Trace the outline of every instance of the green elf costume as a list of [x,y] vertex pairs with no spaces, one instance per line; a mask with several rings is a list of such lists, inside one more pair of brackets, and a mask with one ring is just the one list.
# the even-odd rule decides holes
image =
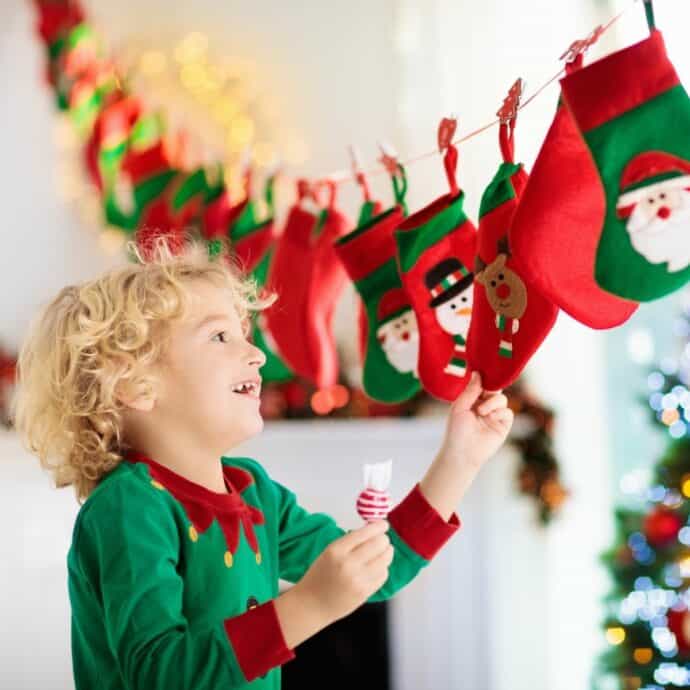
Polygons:
[[[308,512],[298,504],[295,494],[271,478],[255,460],[220,457],[228,493],[215,493],[181,476],[134,449],[126,451],[125,460],[104,477],[78,513],[68,556],[68,583],[72,612],[72,656],[76,690],[103,688],[111,690],[168,690],[183,689],[208,690],[249,688],[277,690],[281,685],[281,666],[296,655],[285,643],[273,600],[279,595],[279,578],[296,583],[326,547],[346,533],[328,514]],[[389,536],[396,552],[385,584],[368,601],[387,600],[414,578],[461,525],[455,512],[446,523],[422,494],[418,483],[389,514]]]

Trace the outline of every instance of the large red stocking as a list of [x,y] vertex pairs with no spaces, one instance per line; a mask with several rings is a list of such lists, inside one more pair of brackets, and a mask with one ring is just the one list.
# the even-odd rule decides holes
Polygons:
[[[561,98],[553,121],[536,161],[509,232],[510,246],[515,260],[521,264],[533,285],[555,304],[581,323],[596,329],[612,328],[625,322],[638,307],[638,303],[621,298],[602,289],[595,280],[595,267],[598,242],[606,209],[606,200],[594,161],[568,107]],[[570,75],[580,68],[583,59],[581,54],[565,68]]]

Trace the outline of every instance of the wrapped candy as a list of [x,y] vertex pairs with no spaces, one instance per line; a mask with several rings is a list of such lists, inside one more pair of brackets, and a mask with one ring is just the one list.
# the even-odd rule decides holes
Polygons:
[[392,468],[392,459],[385,462],[364,465],[364,490],[359,494],[356,505],[358,514],[367,522],[386,518],[391,508],[391,499],[388,489],[391,480]]

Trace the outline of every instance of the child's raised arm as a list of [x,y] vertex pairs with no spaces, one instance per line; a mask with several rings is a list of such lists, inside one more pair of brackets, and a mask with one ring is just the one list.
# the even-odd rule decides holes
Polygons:
[[513,412],[507,405],[507,397],[499,392],[494,393],[483,391],[480,374],[474,372],[466,389],[455,401],[450,408],[445,436],[440,451],[420,483],[421,491],[442,517],[447,520],[459,503],[483,465],[505,441],[513,421]]

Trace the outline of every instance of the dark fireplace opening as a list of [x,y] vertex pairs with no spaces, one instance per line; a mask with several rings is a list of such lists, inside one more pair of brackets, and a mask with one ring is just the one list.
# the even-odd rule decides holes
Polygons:
[[306,690],[313,688],[336,690],[369,689],[390,690],[390,665],[388,623],[388,602],[366,603],[348,616],[332,624],[298,646],[295,650],[296,657],[282,667],[283,685],[284,690]]

